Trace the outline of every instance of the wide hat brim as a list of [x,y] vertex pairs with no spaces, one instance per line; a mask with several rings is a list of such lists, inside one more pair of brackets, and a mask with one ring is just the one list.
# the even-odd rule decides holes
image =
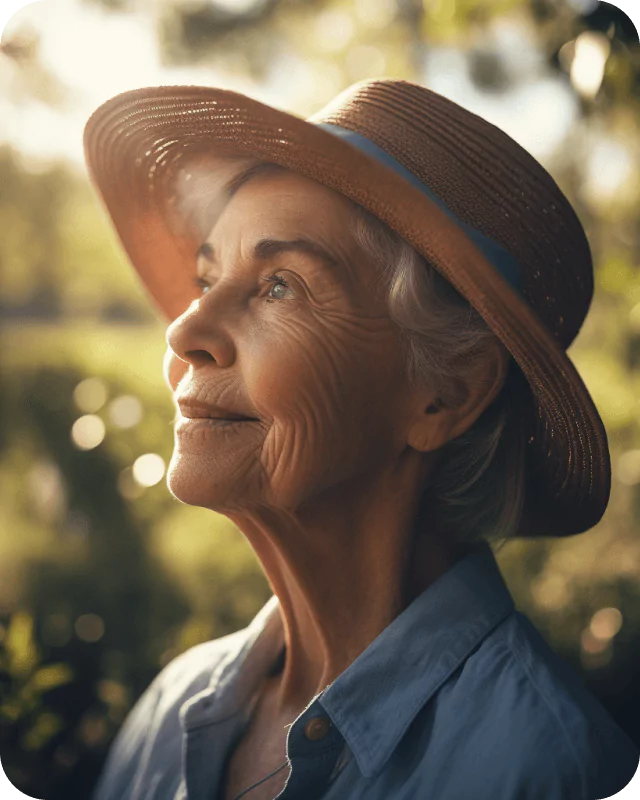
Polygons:
[[521,536],[566,536],[584,532],[599,522],[608,504],[611,480],[610,458],[605,428],[593,401],[573,363],[528,302],[515,291],[458,225],[435,203],[390,168],[316,124],[330,119],[334,109],[351,101],[347,92],[307,121],[234,91],[198,86],[162,86],[129,91],[108,100],[93,113],[84,130],[85,155],[91,179],[98,190],[123,245],[148,294],[168,322],[184,312],[201,293],[194,285],[195,265],[193,242],[177,234],[174,211],[176,177],[191,155],[206,154],[208,148],[240,157],[280,164],[345,195],[385,222],[430,262],[480,314],[513,357],[526,381],[522,404],[526,443],[527,492]]

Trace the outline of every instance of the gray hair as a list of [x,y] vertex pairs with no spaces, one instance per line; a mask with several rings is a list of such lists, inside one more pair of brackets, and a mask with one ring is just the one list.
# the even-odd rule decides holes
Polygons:
[[[399,235],[359,205],[355,204],[355,212],[351,224],[351,232],[360,248],[379,270],[379,282],[386,291],[389,313],[400,329],[407,375],[412,386],[430,385],[445,405],[456,402],[459,395],[460,361],[481,352],[485,344],[496,337],[479,314],[436,269]],[[467,431],[442,447],[439,464],[428,482],[422,501],[429,500],[429,514],[435,513],[439,524],[459,542],[472,543],[483,539],[497,544],[517,535],[524,505],[525,471],[524,435],[513,385],[518,379],[516,362],[511,358],[509,375],[497,397]]]

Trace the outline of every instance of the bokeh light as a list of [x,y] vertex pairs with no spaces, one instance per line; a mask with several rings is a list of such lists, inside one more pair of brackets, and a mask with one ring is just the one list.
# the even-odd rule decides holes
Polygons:
[[354,6],[358,22],[364,26],[375,29],[383,29],[393,21],[398,9],[397,4],[397,0],[355,0]]
[[75,388],[73,393],[73,397],[75,404],[79,410],[85,413],[90,414],[94,413],[100,409],[106,403],[108,392],[105,384],[100,378],[87,378],[79,383]]
[[101,617],[92,613],[81,615],[76,621],[74,627],[77,637],[83,641],[90,643],[94,643],[100,640],[104,634],[105,629],[104,623]]
[[103,679],[98,684],[98,694],[101,700],[107,705],[126,706],[129,700],[129,694],[126,687],[122,684],[116,681],[109,679]]
[[622,142],[610,137],[600,136],[590,145],[585,165],[585,170],[582,188],[582,192],[591,204],[595,205],[610,203],[614,201],[621,201],[633,202],[636,193],[638,176],[635,161],[628,147]]
[[43,622],[42,631],[42,637],[45,644],[54,647],[61,647],[67,644],[71,637],[72,633],[72,628],[69,618],[63,613],[58,612],[46,616]]
[[104,715],[99,714],[93,711],[89,711],[82,719],[79,726],[79,732],[81,740],[90,748],[99,746],[108,736],[108,726]]
[[617,467],[614,474],[621,483],[628,486],[632,486],[640,482],[640,449],[631,449],[621,454],[617,461]]
[[128,500],[133,500],[138,498],[144,494],[145,488],[135,480],[132,467],[128,466],[120,471],[117,478],[117,487],[120,495]]
[[603,34],[591,31],[585,31],[578,36],[575,42],[575,50],[570,71],[571,82],[575,89],[584,97],[588,99],[594,98],[600,88],[604,74],[605,65],[609,55],[611,47],[609,39]]
[[73,442],[80,450],[89,450],[95,448],[103,441],[105,434],[105,425],[101,418],[92,414],[81,416],[72,426],[71,437]]
[[321,48],[327,52],[340,52],[345,48],[353,36],[354,32],[354,25],[352,17],[344,11],[329,9],[318,15],[315,24],[315,34],[317,43]]
[[153,453],[148,453],[137,458],[132,467],[134,479],[142,486],[149,487],[158,483],[164,475],[165,471],[165,463],[163,458],[157,454]]
[[580,639],[581,650],[580,655],[581,665],[588,670],[593,670],[601,668],[610,663],[612,658],[612,650],[610,640],[601,640],[594,636],[589,627],[586,627],[582,632]]
[[132,395],[122,395],[112,400],[108,407],[109,419],[114,426],[123,429],[128,429],[135,426],[141,421],[143,414],[143,408],[139,399]]
[[35,462],[27,474],[27,483],[30,499],[33,506],[42,520],[50,523],[60,521],[66,513],[67,499],[67,493],[65,484],[62,474],[56,464],[44,459]]
[[597,611],[593,616],[590,623],[589,629],[595,638],[605,642],[611,640],[620,631],[623,622],[623,618],[619,609],[614,607],[605,607]]

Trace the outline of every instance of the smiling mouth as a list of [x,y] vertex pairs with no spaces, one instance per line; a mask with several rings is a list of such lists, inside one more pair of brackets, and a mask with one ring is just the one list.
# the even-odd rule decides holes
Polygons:
[[204,417],[206,418],[199,418],[208,420],[212,422],[232,422],[237,423],[242,422],[257,421],[256,419],[248,418],[226,418]]

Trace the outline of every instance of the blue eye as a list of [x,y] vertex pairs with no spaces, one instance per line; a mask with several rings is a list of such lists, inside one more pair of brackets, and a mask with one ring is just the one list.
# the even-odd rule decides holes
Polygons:
[[[289,285],[280,275],[270,275],[272,276],[262,278],[262,280],[268,281],[274,283],[273,290],[277,289],[280,284],[287,289],[291,289]],[[197,275],[193,280],[194,285],[200,288],[207,289],[211,288],[209,283],[204,279]],[[278,296],[273,295],[270,290],[268,294],[267,302],[272,302],[276,299],[282,299],[282,293]],[[206,295],[206,291],[201,293]]]
[[[289,285],[281,276],[277,275],[273,275],[262,279],[266,281],[270,281],[274,283],[273,290],[277,289],[281,285],[287,289],[291,289]],[[274,297],[271,293],[271,289],[267,298],[267,302],[273,302],[274,299],[282,299],[282,294],[278,297]]]

